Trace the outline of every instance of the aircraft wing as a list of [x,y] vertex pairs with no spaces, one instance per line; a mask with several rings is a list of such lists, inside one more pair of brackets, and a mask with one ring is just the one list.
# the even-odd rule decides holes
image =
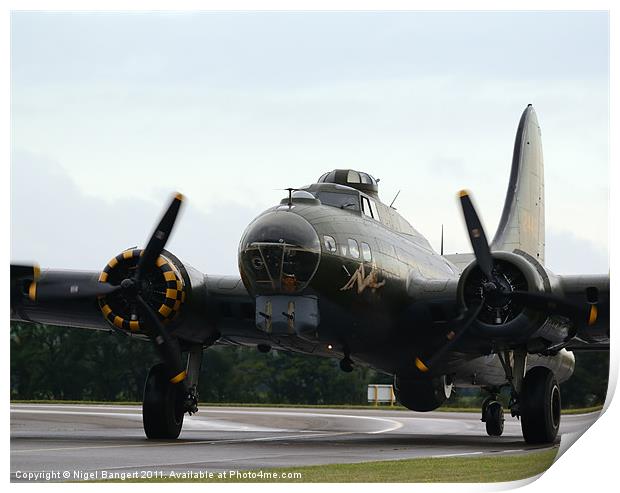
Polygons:
[[[123,330],[138,337],[145,337],[141,330],[132,331],[123,326],[122,313],[115,315],[117,308],[108,314],[105,307],[114,304],[101,301],[106,299],[88,291],[100,284],[101,272],[48,269],[40,271],[35,267],[12,264],[11,269],[11,292],[10,317],[12,321],[40,323],[49,325],[97,330]],[[198,342],[211,343],[218,338],[219,342],[239,344],[259,344],[267,340],[266,334],[255,328],[255,301],[247,292],[239,276],[206,276],[185,265],[183,271],[188,289],[177,318],[167,324],[168,330],[180,339],[193,343]],[[157,303],[149,301],[154,309],[158,308]]]
[[10,270],[11,320],[99,330],[115,330],[153,342],[174,379],[183,380],[185,372],[180,352],[185,348],[211,345],[217,341],[239,344],[259,344],[267,339],[267,335],[255,327],[255,302],[248,294],[239,277],[207,276],[184,263],[165,248],[184,199],[178,192],[173,197],[143,249],[133,248],[123,251],[108,262],[101,272],[91,271],[40,270],[37,266],[12,264]]
[[575,349],[584,349],[596,347],[600,349],[609,348],[610,334],[610,279],[608,275],[574,275],[570,276],[559,276],[560,284],[565,297],[572,303],[589,303],[596,306],[596,318],[593,322],[577,326],[576,336],[569,346]]
[[[610,321],[609,275],[557,276],[544,268],[544,252],[540,248],[540,235],[521,238],[521,218],[526,216],[514,213],[515,201],[507,201],[510,212],[517,222],[511,237],[519,241],[498,247],[507,247],[509,251],[492,251],[478,215],[468,192],[464,190],[458,194],[474,254],[444,256],[461,272],[457,283],[443,282],[444,295],[418,303],[418,320],[426,321],[429,333],[441,335],[442,341],[437,345],[437,349],[416,357],[416,367],[424,372],[452,351],[458,349],[485,354],[499,349],[526,348],[531,353],[552,354],[564,348],[586,348],[600,350],[609,349]],[[445,300],[451,294],[464,305],[457,317],[447,318],[439,311],[440,318],[434,319],[432,305]],[[422,298],[434,287],[420,289],[411,283],[413,293]],[[528,243],[528,252],[519,248]],[[533,209],[540,205],[534,198]]]
[[[53,285],[70,292],[72,286],[79,286],[83,284],[97,282],[100,272],[89,271],[46,270],[41,272],[38,268],[12,264],[11,268],[10,301],[10,321],[18,321],[42,323],[52,325],[99,330],[110,330],[110,326],[106,322],[98,305],[96,296],[66,298],[46,299],[45,292],[41,293],[40,288]],[[37,289],[39,295],[43,294],[42,298],[37,299]]]

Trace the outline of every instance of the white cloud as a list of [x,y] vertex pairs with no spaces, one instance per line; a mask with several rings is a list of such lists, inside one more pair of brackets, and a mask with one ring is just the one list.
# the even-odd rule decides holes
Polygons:
[[[42,267],[99,270],[113,257],[127,248],[145,244],[170,199],[172,190],[158,192],[157,201],[132,198],[108,201],[83,194],[59,164],[44,157],[18,152],[13,155],[11,183],[12,197],[11,220],[11,261],[37,261]],[[244,228],[260,211],[230,203],[221,203],[217,210],[205,213],[193,205],[190,197],[179,219],[167,247],[185,262],[204,272],[212,274],[237,274],[237,246]]]
[[546,266],[550,268],[553,272],[561,274],[609,274],[609,258],[606,250],[601,249],[594,242],[582,239],[568,231],[554,230],[547,230],[546,243]]
[[[40,187],[38,203],[53,199],[44,187],[65,185],[82,215],[75,219],[88,221],[85,207],[103,221],[124,221],[123,241],[144,242],[169,190],[179,190],[190,198],[188,212],[197,222],[190,234],[206,244],[212,241],[211,226],[230,214],[236,229],[220,229],[217,243],[235,247],[246,221],[281,198],[280,188],[308,184],[327,170],[343,167],[361,169],[381,178],[381,197],[388,202],[402,189],[396,205],[408,220],[438,247],[441,222],[446,226],[446,252],[470,250],[454,194],[461,188],[471,188],[490,237],[501,214],[508,178],[514,137],[519,115],[527,103],[534,102],[542,128],[546,170],[547,225],[550,231],[570,231],[578,241],[590,241],[599,252],[607,250],[608,154],[608,30],[604,13],[494,13],[356,14],[182,14],[122,15],[19,13],[12,17],[12,109],[13,167],[20,166],[19,152],[49,157],[63,166]],[[22,215],[13,223],[14,249],[33,240],[30,224],[44,229],[76,212],[64,208],[65,216],[52,215],[55,205],[45,205],[30,213],[32,178],[13,182],[12,208]],[[131,228],[117,204],[123,204],[142,215],[137,225]],[[40,254],[50,250],[45,235],[39,241]],[[61,173],[72,182],[55,183]]]

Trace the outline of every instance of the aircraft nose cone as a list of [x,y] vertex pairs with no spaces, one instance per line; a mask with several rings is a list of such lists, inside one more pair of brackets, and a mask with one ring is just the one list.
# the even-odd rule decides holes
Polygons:
[[247,289],[253,294],[299,293],[308,285],[317,269],[320,258],[320,243],[318,235],[310,223],[296,213],[288,211],[274,211],[260,216],[249,225],[242,238],[239,249],[239,266],[242,278]]

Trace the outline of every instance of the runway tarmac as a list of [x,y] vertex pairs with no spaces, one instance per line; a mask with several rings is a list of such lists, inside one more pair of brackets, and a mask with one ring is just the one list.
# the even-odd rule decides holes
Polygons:
[[[417,413],[406,411],[371,409],[350,409],[203,407],[196,416],[186,417],[180,439],[173,441],[150,441],[146,439],[142,427],[141,407],[136,406],[11,404],[11,481],[45,481],[47,477],[41,475],[25,477],[25,473],[46,473],[55,481],[103,477],[103,473],[124,473],[146,471],[179,472],[196,471],[225,471],[411,458],[418,457],[473,456],[492,454],[518,453],[539,448],[526,445],[523,441],[519,421],[507,415],[503,437],[488,437],[478,413]],[[584,432],[595,420],[599,413],[562,417],[561,434]]]

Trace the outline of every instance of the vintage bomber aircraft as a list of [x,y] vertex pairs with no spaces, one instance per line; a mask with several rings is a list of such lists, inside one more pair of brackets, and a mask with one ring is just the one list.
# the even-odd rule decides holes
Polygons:
[[556,438],[560,420],[560,383],[570,377],[574,369],[573,348],[609,350],[609,276],[556,276],[544,266],[545,242],[543,164],[539,125],[532,105],[527,106],[519,122],[507,195],[498,229],[490,246],[468,193],[460,192],[460,200],[474,254],[440,255],[399,213],[379,200],[377,181],[367,173],[338,169],[322,175],[316,184],[288,191],[288,197],[258,216],[242,234],[238,254],[240,277],[220,277],[201,274],[164,249],[183,199],[176,195],[144,249],[131,248],[111,259],[101,272],[40,270],[35,266],[11,265],[11,320],[123,332],[154,342],[163,360],[150,370],[144,390],[143,423],[147,438],[178,438],[185,413],[197,412],[197,384],[203,350],[216,343],[250,345],[266,352],[272,348],[339,358],[342,371],[351,371],[354,364],[368,365],[394,376],[395,395],[404,406],[415,411],[432,411],[450,397],[453,387],[477,386],[489,391],[481,413],[489,435],[500,436],[505,418],[497,396],[503,386],[511,390],[511,415],[520,417],[524,438],[527,443],[550,443]]

